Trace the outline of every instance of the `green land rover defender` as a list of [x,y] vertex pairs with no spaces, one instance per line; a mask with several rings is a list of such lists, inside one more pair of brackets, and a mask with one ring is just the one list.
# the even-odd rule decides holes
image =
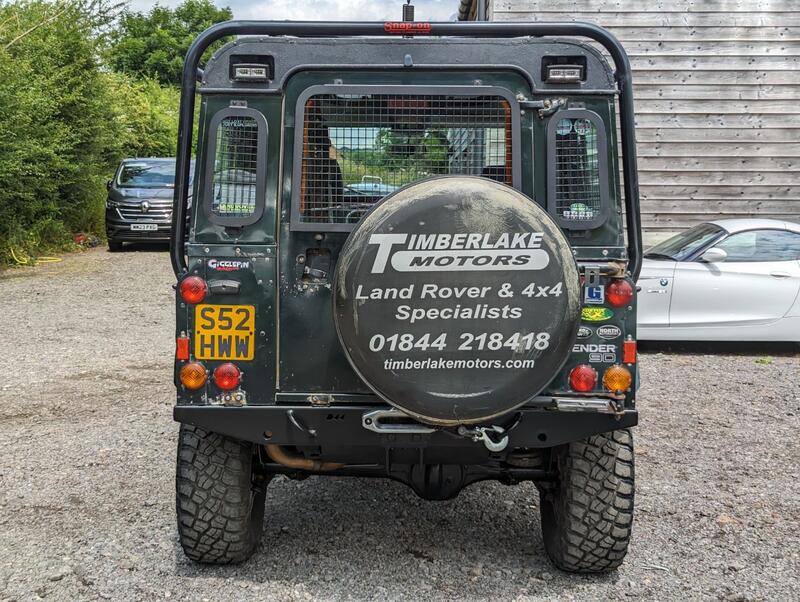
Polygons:
[[[634,498],[634,464],[631,428],[636,425],[636,279],[642,258],[630,65],[615,37],[595,25],[579,23],[333,23],[232,21],[209,28],[191,46],[183,72],[171,256],[177,278],[174,418],[180,422],[177,462],[177,516],[180,541],[187,556],[203,563],[231,563],[249,558],[262,537],[266,488],[275,474],[295,478],[319,475],[390,478],[408,484],[421,498],[443,501],[478,480],[536,483],[545,551],[557,566],[568,571],[599,572],[616,568],[623,561],[631,534]],[[230,40],[199,70],[199,60],[209,45],[223,38]],[[197,163],[190,183],[193,147]]]

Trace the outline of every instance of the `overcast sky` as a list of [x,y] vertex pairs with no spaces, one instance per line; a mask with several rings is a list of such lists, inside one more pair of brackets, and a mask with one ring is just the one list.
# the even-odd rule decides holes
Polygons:
[[[361,20],[366,21],[401,20],[401,0],[213,0],[217,6],[230,6],[236,19],[291,20]],[[415,14],[416,20],[447,21],[454,19],[458,8],[459,0],[411,0],[416,7]],[[180,4],[181,0],[130,0],[130,8],[135,11],[146,11],[156,4],[167,6],[174,6]]]

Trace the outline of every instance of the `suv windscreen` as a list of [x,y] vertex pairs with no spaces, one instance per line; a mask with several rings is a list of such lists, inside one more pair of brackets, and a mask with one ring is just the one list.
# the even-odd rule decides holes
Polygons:
[[145,161],[138,161],[123,164],[117,178],[117,186],[123,188],[129,188],[133,187],[140,188],[150,187],[157,188],[174,187],[175,163],[166,161],[151,162]]

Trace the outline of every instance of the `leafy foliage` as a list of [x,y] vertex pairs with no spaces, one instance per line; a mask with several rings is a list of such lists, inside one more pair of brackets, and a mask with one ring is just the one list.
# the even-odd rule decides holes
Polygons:
[[[16,0],[0,5],[0,264],[11,262],[11,249],[19,256],[35,255],[49,249],[65,248],[71,245],[71,233],[81,231],[103,234],[105,182],[112,175],[120,159],[127,156],[169,156],[175,153],[179,90],[161,85],[158,79],[107,70],[100,60],[106,53],[108,39],[117,37],[112,28],[118,9],[107,0]],[[206,0],[189,0],[174,12],[183,29],[182,44],[208,26]]]
[[[153,77],[164,85],[179,85],[184,57],[190,45],[200,32],[214,24],[233,18],[230,8],[218,8],[209,0],[186,0],[175,9],[156,5],[147,13],[124,12],[121,16],[119,28],[111,34],[111,45],[108,55],[109,63],[115,70],[137,76]],[[210,52],[219,47],[221,42],[211,48]]]
[[71,3],[54,4],[33,1],[10,4],[0,8],[0,181],[0,251],[5,255],[10,244],[33,250],[40,244],[53,244],[61,241],[68,230],[82,228],[99,230],[102,212],[96,201],[101,190],[108,164],[116,159],[120,152],[115,130],[105,126],[111,120],[110,101],[96,58],[97,39],[89,34],[108,21],[103,5]]

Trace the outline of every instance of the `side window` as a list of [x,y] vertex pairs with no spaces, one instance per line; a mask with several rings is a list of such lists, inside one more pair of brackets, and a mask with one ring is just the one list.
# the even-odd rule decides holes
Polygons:
[[753,262],[790,261],[800,259],[800,234],[788,231],[778,230],[755,230],[733,234],[716,246],[728,252],[727,262]]
[[206,211],[213,222],[228,226],[243,226],[253,223],[259,219],[263,211],[266,176],[267,123],[262,114],[254,109],[233,107],[220,110],[212,119],[209,128],[209,145],[205,173],[205,185],[204,190]]
[[549,160],[548,165],[548,210],[560,226],[574,230],[585,230],[600,227],[607,217],[609,200],[607,140],[601,117],[592,111],[584,110],[567,110],[557,112],[550,120],[547,131]]

